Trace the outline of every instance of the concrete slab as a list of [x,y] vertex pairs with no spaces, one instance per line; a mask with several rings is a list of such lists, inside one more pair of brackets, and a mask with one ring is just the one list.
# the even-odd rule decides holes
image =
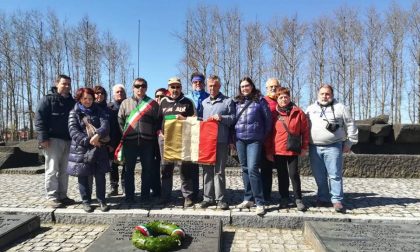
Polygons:
[[0,214],[0,248],[4,247],[18,239],[23,237],[30,233],[35,231],[40,228],[40,218],[36,216],[24,215],[12,215]]

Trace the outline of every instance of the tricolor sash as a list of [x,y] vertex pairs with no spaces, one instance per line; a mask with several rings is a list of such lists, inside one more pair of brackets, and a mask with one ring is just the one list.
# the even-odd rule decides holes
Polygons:
[[133,130],[135,125],[144,115],[144,114],[152,108],[151,103],[155,101],[154,100],[146,96],[145,96],[143,100],[138,104],[134,110],[132,110],[130,114],[126,120],[121,140],[114,153],[114,160],[118,161],[119,163],[123,162],[123,142],[126,136]]

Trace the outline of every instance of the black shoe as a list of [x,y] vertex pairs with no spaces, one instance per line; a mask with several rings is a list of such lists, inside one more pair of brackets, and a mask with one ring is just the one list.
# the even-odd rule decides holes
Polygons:
[[67,197],[65,198],[64,198],[60,200],[63,205],[71,205],[75,204],[75,200],[71,199]]
[[208,208],[210,206],[215,205],[215,203],[210,201],[202,201],[200,204],[200,208],[201,208],[205,209],[203,208]]
[[324,201],[318,200],[317,200],[315,204],[316,207],[330,207],[333,205],[331,204],[333,203]]
[[118,187],[115,187],[111,189],[111,190],[107,195],[108,197],[117,196],[118,194]]
[[47,204],[48,204],[49,207],[54,208],[60,208],[64,207],[64,204],[59,200],[55,199],[53,200],[49,200]]
[[102,203],[102,202],[98,205],[100,205],[100,208],[102,212],[108,212],[110,209],[109,205],[105,204],[107,203]]
[[185,198],[184,203],[184,207],[192,207],[194,204],[192,200],[193,199],[187,198]]
[[333,203],[334,210],[337,212],[341,213],[345,213],[345,209],[341,202],[335,202],[337,203]]
[[83,210],[88,213],[94,212],[92,211],[94,210],[90,203],[83,203]]
[[223,201],[219,201],[217,205],[219,209],[220,208],[222,210],[227,210],[229,209],[229,205],[225,202]]
[[288,208],[289,200],[288,198],[281,198],[279,206],[280,209],[283,209]]

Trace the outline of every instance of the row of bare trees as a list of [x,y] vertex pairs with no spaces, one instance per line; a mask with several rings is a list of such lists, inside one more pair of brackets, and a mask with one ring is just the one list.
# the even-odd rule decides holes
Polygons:
[[29,130],[29,138],[33,138],[33,131],[34,111],[38,101],[47,93],[57,74],[65,73],[72,77],[72,88],[76,89],[83,86],[90,87],[100,83],[108,87],[108,91],[117,82],[125,83],[130,69],[129,60],[129,48],[126,44],[118,40],[109,32],[100,32],[95,24],[85,17],[75,25],[70,25],[60,19],[53,11],[45,15],[35,11],[18,11],[8,15],[0,12],[0,128],[1,136],[8,135],[16,137],[16,131],[24,129]]
[[302,22],[297,14],[285,17],[273,17],[270,22],[262,23],[257,19],[244,24],[240,12],[236,9],[221,11],[216,6],[200,5],[187,13],[185,30],[176,35],[184,45],[186,55],[181,61],[180,71],[185,79],[192,71],[200,71],[206,74],[217,74],[223,79],[223,92],[231,97],[238,93],[239,79],[244,76],[250,76],[260,88],[264,88],[264,81],[270,77],[277,77],[282,85],[290,88],[295,102],[304,107],[315,100],[317,87],[322,83],[331,83],[335,88],[335,97],[350,107],[352,113],[358,119],[368,118],[380,114],[389,114],[393,123],[410,122],[420,122],[420,0],[413,0],[409,8],[404,9],[394,2],[382,13],[373,7],[361,10],[343,5],[329,15],[321,16],[309,22]]

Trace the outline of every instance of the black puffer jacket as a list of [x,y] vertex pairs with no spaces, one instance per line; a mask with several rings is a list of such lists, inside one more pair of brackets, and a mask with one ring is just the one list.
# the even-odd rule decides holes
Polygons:
[[40,101],[36,111],[35,124],[35,128],[37,132],[37,136],[39,143],[47,140],[50,138],[57,138],[65,140],[70,140],[70,137],[67,125],[68,125],[68,121],[69,113],[73,108],[76,101],[70,96],[66,98],[59,94],[56,87],[53,87],[48,95],[46,96]]
[[91,112],[85,112],[79,107],[79,103],[76,103],[73,110],[71,110],[69,117],[69,123],[68,125],[71,138],[71,144],[67,170],[67,174],[74,176],[89,176],[99,171],[105,173],[109,171],[110,167],[108,159],[107,151],[105,146],[100,147],[96,147],[95,156],[96,161],[92,164],[89,164],[86,160],[86,154],[88,150],[94,148],[89,142],[90,140],[86,132],[85,125],[82,119],[87,115],[90,119],[91,123],[97,130],[97,132],[102,139],[109,134],[109,124],[106,113],[96,104],[93,104],[91,108]]

